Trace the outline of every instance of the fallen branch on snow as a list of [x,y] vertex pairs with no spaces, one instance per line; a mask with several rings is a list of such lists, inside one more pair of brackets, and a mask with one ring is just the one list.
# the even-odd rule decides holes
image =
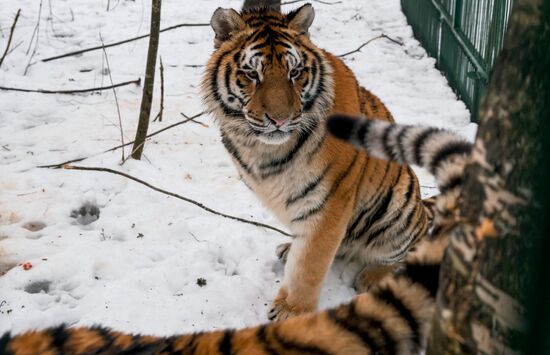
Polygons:
[[[146,34],[140,36],[108,44],[104,45],[101,45],[72,52],[67,53],[47,58],[40,60],[43,62],[47,62],[71,56],[74,56],[88,52],[116,46],[134,41],[141,39],[146,38],[150,36],[150,34]],[[210,24],[206,23],[191,24],[187,23],[183,23],[165,28],[160,30],[160,33],[182,27],[201,27],[210,26]]]
[[[42,168],[59,169],[64,167],[65,165],[73,163],[80,162],[89,158],[95,156],[113,151],[117,149],[123,148],[134,143],[134,140],[126,143],[119,145],[104,151],[91,156],[73,159],[71,160],[56,164],[37,166],[37,168]],[[191,117],[187,117],[182,113],[183,116],[186,117],[186,120],[180,121],[147,135],[147,139],[167,130],[186,123],[189,122],[193,122],[198,124],[202,124],[202,122],[195,121],[195,119],[205,114],[205,111],[195,115]]]
[[[196,121],[194,118],[198,116],[190,117],[188,116],[182,112],[180,112],[180,116],[181,114],[187,120],[184,122],[190,121],[194,123],[198,124],[206,128],[208,128],[210,127],[206,124],[202,122]],[[204,111],[203,113],[200,114],[204,114]]]
[[6,87],[0,86],[0,90],[9,91],[26,92],[30,93],[53,94],[69,94],[84,93],[98,91],[107,90],[127,85],[134,84],[139,86],[141,83],[141,79],[139,78],[132,81],[128,81],[108,86],[87,89],[65,90],[55,90],[33,89],[26,89],[20,88]]
[[250,220],[230,215],[220,212],[214,210],[197,201],[172,192],[167,191],[154,186],[140,179],[122,172],[108,168],[65,165],[63,169],[73,170],[92,171],[105,172],[125,177],[148,187],[156,191],[190,203],[206,211],[219,216],[244,223],[254,225],[254,226],[264,228],[275,231],[286,236],[291,236],[289,233],[272,226],[263,223]]
[[405,45],[403,43],[384,34],[380,34],[382,35],[377,36],[362,44],[356,49],[352,51],[339,55],[338,56],[338,57],[342,57],[355,53],[360,52],[363,47],[376,40],[384,38],[389,40],[401,46]]

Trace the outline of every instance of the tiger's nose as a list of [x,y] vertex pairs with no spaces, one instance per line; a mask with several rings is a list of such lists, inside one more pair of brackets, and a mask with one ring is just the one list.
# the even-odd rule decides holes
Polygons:
[[267,119],[278,127],[280,127],[285,124],[285,123],[290,117],[290,115],[285,115],[283,114],[270,116],[266,113],[265,115]]

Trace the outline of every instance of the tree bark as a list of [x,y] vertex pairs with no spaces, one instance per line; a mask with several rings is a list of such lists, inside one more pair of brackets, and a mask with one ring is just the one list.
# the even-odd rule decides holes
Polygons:
[[281,0],[244,0],[243,10],[248,10],[254,8],[258,8],[265,7],[270,8],[276,11],[281,11]]
[[160,32],[161,6],[162,0],[152,0],[151,26],[145,76],[138,126],[132,150],[131,157],[134,159],[140,160],[142,155],[147,134],[150,117],[153,94],[155,74],[157,53],[158,53],[159,36]]
[[426,354],[455,354],[468,353],[491,354],[515,354],[524,350],[527,330],[525,305],[528,299],[526,291],[533,285],[532,278],[534,244],[541,240],[541,221],[537,219],[545,202],[537,192],[537,178],[544,160],[542,123],[549,118],[546,98],[550,97],[550,81],[548,74],[550,59],[549,13],[547,7],[543,11],[543,0],[519,0],[515,3],[503,49],[496,63],[480,113],[480,123],[471,160],[466,169],[459,224],[452,232],[451,242],[443,262],[435,316]]

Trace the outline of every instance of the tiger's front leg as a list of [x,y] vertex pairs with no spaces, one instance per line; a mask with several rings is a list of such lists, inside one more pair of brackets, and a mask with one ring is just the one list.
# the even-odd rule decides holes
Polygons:
[[334,220],[334,216],[324,216],[323,220],[311,232],[304,235],[295,237],[288,254],[284,272],[284,280],[268,314],[269,320],[283,320],[296,315],[316,310],[320,293],[325,276],[335,257],[336,253],[345,234],[346,222],[341,221],[331,224]]

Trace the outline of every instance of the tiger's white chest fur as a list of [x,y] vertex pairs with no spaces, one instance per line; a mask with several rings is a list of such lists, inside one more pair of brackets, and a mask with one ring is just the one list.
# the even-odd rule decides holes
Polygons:
[[259,198],[266,207],[271,210],[282,223],[287,226],[294,235],[300,235],[309,229],[317,221],[317,215],[312,218],[302,218],[310,211],[321,205],[330,188],[329,183],[323,179],[323,171],[329,170],[322,168],[328,163],[319,161],[319,157],[314,154],[320,146],[324,133],[324,125],[319,124],[316,129],[308,135],[304,142],[300,142],[300,137],[296,136],[281,146],[277,146],[254,142],[249,139],[245,140],[240,136],[231,134],[222,129],[224,143],[234,162],[244,182]]

